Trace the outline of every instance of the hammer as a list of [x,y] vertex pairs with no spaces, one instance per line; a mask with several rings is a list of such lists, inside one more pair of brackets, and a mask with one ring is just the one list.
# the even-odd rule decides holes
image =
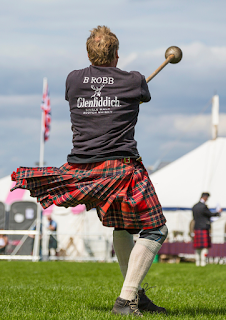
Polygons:
[[149,76],[146,80],[147,83],[157,75],[168,63],[176,64],[177,63],[182,59],[182,51],[179,47],[173,46],[171,46],[166,50],[165,55],[166,60]]

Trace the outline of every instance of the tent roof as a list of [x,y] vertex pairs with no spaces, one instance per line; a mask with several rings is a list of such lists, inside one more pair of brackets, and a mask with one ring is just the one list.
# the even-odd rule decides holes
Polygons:
[[174,207],[178,208],[191,208],[200,199],[201,193],[206,191],[210,193],[210,197],[208,200],[208,206],[211,208],[215,208],[218,203],[222,208],[226,208],[226,138],[218,138],[215,140],[209,140],[197,148],[156,172],[150,175],[160,202],[164,208],[170,208]]

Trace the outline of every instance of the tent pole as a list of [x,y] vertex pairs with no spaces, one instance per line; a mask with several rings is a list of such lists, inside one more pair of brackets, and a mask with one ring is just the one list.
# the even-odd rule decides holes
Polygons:
[[212,99],[212,139],[215,140],[218,136],[219,117],[219,97],[218,95],[214,95]]

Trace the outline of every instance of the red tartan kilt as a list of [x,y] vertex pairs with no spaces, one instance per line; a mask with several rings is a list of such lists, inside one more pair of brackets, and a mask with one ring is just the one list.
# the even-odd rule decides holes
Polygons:
[[53,167],[33,168],[19,167],[12,175],[12,180],[16,181],[16,185],[12,190],[19,188],[24,188],[30,190],[31,197],[36,197],[44,209],[53,204],[65,207],[73,207],[79,204],[85,204],[87,209],[96,208],[99,216],[104,226],[133,229],[149,229],[158,227],[166,223],[161,206],[147,172],[142,163],[133,160],[129,163],[124,163],[123,159],[117,160],[109,160],[101,162],[88,164],[71,164],[67,163],[59,168]]
[[211,246],[211,239],[209,234],[209,230],[194,230],[194,234],[193,247],[196,249],[206,248],[210,248]]

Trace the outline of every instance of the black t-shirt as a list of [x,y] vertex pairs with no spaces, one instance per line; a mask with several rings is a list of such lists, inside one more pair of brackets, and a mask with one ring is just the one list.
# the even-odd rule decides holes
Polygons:
[[137,122],[140,101],[147,102],[151,99],[148,87],[144,77],[138,71],[126,72],[114,67],[106,67],[90,66],[84,69],[72,71],[67,77],[65,99],[69,101],[73,136],[73,148],[67,160],[71,163],[87,163],[119,158],[130,157],[136,158],[140,156],[137,149],[137,143],[134,138],[134,129]]

